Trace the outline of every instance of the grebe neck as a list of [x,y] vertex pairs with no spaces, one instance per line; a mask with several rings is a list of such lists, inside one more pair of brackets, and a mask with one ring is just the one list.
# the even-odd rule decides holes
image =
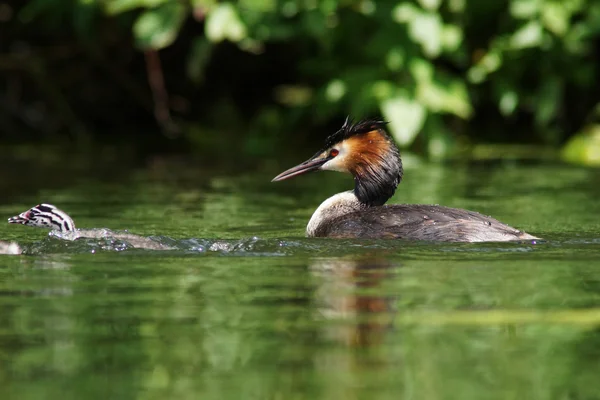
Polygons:
[[333,219],[349,213],[365,209],[368,206],[359,200],[353,191],[346,191],[337,194],[324,201],[314,212],[307,226],[306,233],[308,237],[318,236],[319,228],[326,224]]
[[353,175],[355,183],[354,193],[359,201],[367,206],[379,206],[385,204],[394,194],[403,176],[403,168],[401,158],[398,149],[389,136],[383,130],[379,130],[366,135],[373,137],[363,139],[368,145],[355,155],[352,156],[352,161],[349,166],[348,171]]

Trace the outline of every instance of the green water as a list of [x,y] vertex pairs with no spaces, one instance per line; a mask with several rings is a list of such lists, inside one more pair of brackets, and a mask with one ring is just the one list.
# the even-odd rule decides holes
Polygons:
[[183,163],[157,160],[142,168],[90,163],[76,169],[45,164],[4,170],[0,213],[5,219],[42,201],[53,203],[71,214],[80,228],[107,227],[155,237],[177,247],[171,251],[123,250],[104,242],[67,242],[48,237],[42,229],[0,224],[0,238],[21,243],[29,255],[0,257],[0,398],[9,399],[438,399],[600,399],[600,171],[566,166],[509,163],[436,165],[412,164],[393,202],[437,203],[481,211],[547,240],[539,243],[481,244],[441,244],[376,241],[366,242],[304,239],[304,228],[313,210],[325,197],[350,187],[351,179],[335,173],[323,173],[274,184],[268,181],[285,166],[266,165],[250,172],[241,167],[225,173]]

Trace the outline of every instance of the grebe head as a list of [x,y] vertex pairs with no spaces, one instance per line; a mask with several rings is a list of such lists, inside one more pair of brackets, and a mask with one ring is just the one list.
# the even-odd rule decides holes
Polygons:
[[331,135],[326,140],[325,147],[308,160],[279,174],[271,181],[279,181],[287,179],[309,172],[319,170],[330,170],[350,173],[354,176],[355,184],[354,193],[361,203],[371,206],[384,204],[394,193],[402,178],[403,169],[398,149],[389,135],[385,132],[384,128],[387,123],[379,120],[366,120],[354,124],[347,118],[340,130]]
[[29,226],[47,228],[60,231],[75,231],[75,225],[70,216],[53,205],[47,204],[40,204],[18,215],[8,219],[8,223],[17,224],[21,224]]

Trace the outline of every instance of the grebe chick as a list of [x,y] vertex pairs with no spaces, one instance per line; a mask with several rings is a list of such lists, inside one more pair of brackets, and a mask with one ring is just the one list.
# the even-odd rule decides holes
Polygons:
[[471,211],[434,205],[383,205],[387,200],[392,197],[403,176],[402,164],[398,148],[384,129],[386,122],[377,120],[366,120],[353,125],[347,118],[340,130],[327,138],[324,148],[308,160],[276,176],[272,181],[282,181],[311,171],[330,170],[353,174],[355,185],[354,190],[337,194],[324,201],[313,214],[307,226],[306,235],[310,237],[390,239],[399,239],[456,242],[488,242],[539,239],[533,236],[504,224],[490,217]]
[[69,240],[75,240],[79,238],[112,238],[125,241],[135,248],[158,250],[167,250],[171,248],[148,238],[128,233],[116,232],[106,229],[76,229],[73,219],[65,212],[50,204],[40,204],[24,212],[8,219],[8,223],[25,225],[35,227],[47,228],[61,233],[60,237]]

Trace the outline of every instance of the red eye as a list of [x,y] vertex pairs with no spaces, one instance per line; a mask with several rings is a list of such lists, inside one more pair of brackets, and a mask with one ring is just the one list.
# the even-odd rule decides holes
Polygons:
[[339,154],[339,150],[335,149],[331,149],[333,150],[330,150],[329,156],[331,157],[335,157]]

